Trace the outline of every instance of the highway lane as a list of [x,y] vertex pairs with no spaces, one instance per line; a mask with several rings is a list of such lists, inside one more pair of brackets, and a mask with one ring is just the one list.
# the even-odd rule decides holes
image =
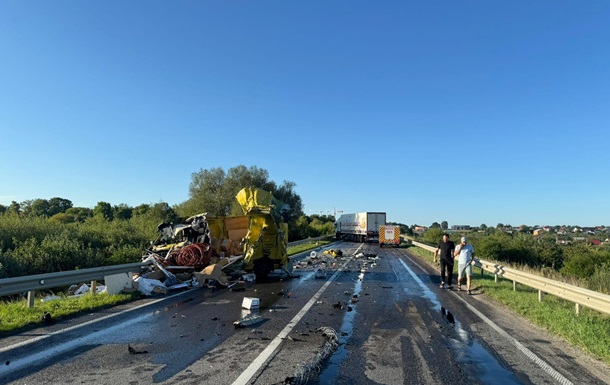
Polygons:
[[[375,245],[346,243],[333,246],[350,255],[357,251],[378,253],[377,267],[360,259],[337,260],[337,267],[346,265],[342,272],[328,271],[326,279],[317,279],[311,270],[304,271],[301,278],[289,279],[274,278],[256,284],[245,292],[197,290],[88,326],[61,333],[27,346],[6,350],[6,345],[18,342],[15,338],[0,345],[0,360],[11,362],[0,369],[0,382],[19,384],[57,383],[136,384],[158,383],[177,384],[211,383],[216,384],[252,383],[261,384],[281,384],[298,373],[300,367],[313,359],[327,340],[317,328],[333,327],[339,334],[339,347],[317,370],[309,371],[311,384],[353,383],[358,384],[543,384],[571,383],[604,384],[609,377],[606,366],[587,363],[575,349],[535,328],[480,296],[470,297],[438,288],[438,278],[431,268],[412,258],[402,249],[380,249]],[[266,321],[254,327],[234,329],[231,323],[242,316],[241,302],[244,296],[257,296],[262,300],[260,312]],[[533,355],[543,360],[554,372],[547,371],[481,317],[522,342]],[[129,354],[127,344],[139,351],[147,351],[141,354]],[[352,304],[354,294],[359,296]]]

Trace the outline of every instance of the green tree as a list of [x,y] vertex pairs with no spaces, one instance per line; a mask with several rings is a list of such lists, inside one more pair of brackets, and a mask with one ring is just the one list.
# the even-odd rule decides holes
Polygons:
[[49,218],[49,221],[54,222],[65,224],[75,222],[76,220],[75,216],[65,213],[58,213]]
[[126,204],[120,204],[113,207],[113,217],[114,219],[127,220],[131,218],[132,216],[133,208],[129,206]]
[[435,222],[429,227],[432,228],[436,228],[441,229],[441,225],[437,222]]
[[180,214],[184,216],[190,216],[202,212],[206,212],[211,216],[224,216],[228,215],[235,196],[232,192],[225,183],[226,177],[226,173],[221,167],[200,171],[192,174],[192,179],[189,188],[189,198],[181,210]]
[[148,204],[143,204],[136,206],[132,211],[132,217],[141,216],[146,214],[150,209],[150,205]]
[[443,230],[447,230],[448,228],[448,222],[446,221],[442,221],[441,224],[441,229]]
[[240,190],[246,187],[257,188],[269,191],[277,198],[290,206],[290,213],[294,220],[302,213],[302,204],[300,196],[294,192],[295,182],[284,181],[279,187],[270,179],[267,170],[254,166],[248,167],[240,165],[229,169],[226,173],[221,167],[202,170],[192,174],[192,178],[189,188],[189,199],[176,206],[176,211],[182,216],[190,216],[202,212],[206,212],[211,216],[242,215],[241,209],[237,203],[235,197]]
[[8,207],[1,204],[0,205],[0,214],[1,214],[5,213],[8,209]]
[[438,244],[438,243],[441,239],[444,232],[443,231],[440,227],[440,225],[437,227],[432,227],[432,226],[424,233],[423,240],[426,243],[434,245]]
[[107,202],[99,201],[93,210],[94,216],[103,218],[104,219],[110,221],[113,219],[113,212],[111,204]]
[[488,228],[486,224],[484,224],[484,223],[480,225],[480,229],[484,231],[488,229],[486,228]]
[[93,216],[93,210],[89,208],[79,207],[72,207],[68,209],[67,209],[65,213],[73,218],[75,222],[80,222],[80,223],[84,222],[87,218],[89,218]]
[[48,216],[49,208],[49,202],[45,199],[36,199],[32,200],[28,200],[24,201],[21,205],[23,213],[28,216]]
[[21,206],[18,202],[14,201],[12,201],[7,210],[7,212],[15,214],[20,214],[21,212]]
[[47,216],[53,216],[56,214],[65,212],[69,209],[73,207],[73,203],[70,200],[58,197],[52,197],[48,202],[48,209]]
[[289,213],[292,218],[295,218],[299,216],[303,213],[303,206],[301,198],[294,190],[296,186],[295,182],[289,181],[283,181],[281,185],[275,190],[271,190],[273,194],[276,198],[290,206],[290,210]]

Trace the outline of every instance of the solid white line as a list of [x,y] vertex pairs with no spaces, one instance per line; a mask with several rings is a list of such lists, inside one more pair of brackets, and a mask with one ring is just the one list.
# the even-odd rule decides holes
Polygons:
[[[464,303],[467,307],[487,324],[495,330],[502,336],[509,340],[513,344],[523,353],[541,368],[548,374],[555,379],[562,385],[574,385],[571,381],[566,378],[547,363],[513,337],[496,324],[464,299],[455,293],[451,292],[455,297]],[[403,260],[399,258],[399,260],[410,274],[414,277],[420,286],[425,290],[429,290],[427,286],[415,275]],[[414,261],[410,260],[423,271],[426,271]]]
[[78,346],[86,345],[92,341],[94,341],[98,338],[111,334],[117,330],[133,325],[136,325],[146,318],[152,316],[149,314],[144,314],[108,328],[89,334],[82,338],[77,338],[50,348],[24,357],[16,360],[10,361],[10,364],[4,365],[0,365],[0,375],[6,375],[27,366],[31,366],[33,364],[38,364],[52,357],[59,357],[66,352],[72,350]]
[[461,301],[474,313],[486,323],[513,344],[523,353],[541,368],[548,374],[555,379],[562,385],[574,385],[571,381],[566,378],[547,363],[509,334],[474,307],[455,293],[451,293],[454,295]]
[[38,342],[53,336],[68,332],[112,318],[121,315],[144,308],[144,307],[153,305],[159,302],[167,300],[192,292],[191,290],[183,292],[167,297],[162,298],[125,310],[121,312],[108,315],[103,317],[66,328],[55,331],[42,336],[35,337],[15,344],[0,348],[0,353],[2,353],[21,347]]
[[[298,323],[328,287],[337,277],[342,272],[345,267],[352,259],[351,256],[318,291],[297,314],[263,351],[259,355],[233,383],[233,385],[246,385],[267,362],[274,354],[281,343]],[[357,254],[364,244],[361,244],[354,254]]]

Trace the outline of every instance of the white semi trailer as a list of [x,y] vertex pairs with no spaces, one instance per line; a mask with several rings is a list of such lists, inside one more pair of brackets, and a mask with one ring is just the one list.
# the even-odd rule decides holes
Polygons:
[[347,214],[343,214],[335,223],[335,227],[337,239],[358,242],[379,242],[379,228],[386,224],[386,212],[361,212],[363,213]]

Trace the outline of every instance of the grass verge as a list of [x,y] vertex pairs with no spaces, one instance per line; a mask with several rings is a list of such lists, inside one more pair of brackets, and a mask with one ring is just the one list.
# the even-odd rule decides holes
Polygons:
[[288,256],[290,256],[296,254],[325,245],[330,243],[330,241],[320,241],[316,242],[310,242],[288,247],[287,252]]
[[[557,335],[610,364],[610,317],[587,308],[582,307],[580,315],[575,315],[575,304],[550,295],[545,295],[542,304],[538,300],[538,291],[523,285],[517,284],[517,290],[513,291],[512,281],[500,279],[496,284],[493,274],[487,273],[481,275],[478,268],[474,268],[472,286],[497,301],[508,307],[523,317]],[[423,259],[431,265],[435,266],[432,252],[413,246],[408,249],[409,253],[417,256]],[[457,264],[455,264],[454,273],[457,278]]]
[[76,298],[63,298],[47,302],[36,301],[36,306],[28,309],[26,301],[7,301],[0,303],[0,333],[2,334],[14,331],[18,329],[35,326],[43,325],[42,318],[44,312],[49,312],[54,320],[73,315],[77,313],[103,307],[112,306],[132,300],[135,295],[129,294],[108,295],[106,294],[98,294],[94,295],[86,295]]

